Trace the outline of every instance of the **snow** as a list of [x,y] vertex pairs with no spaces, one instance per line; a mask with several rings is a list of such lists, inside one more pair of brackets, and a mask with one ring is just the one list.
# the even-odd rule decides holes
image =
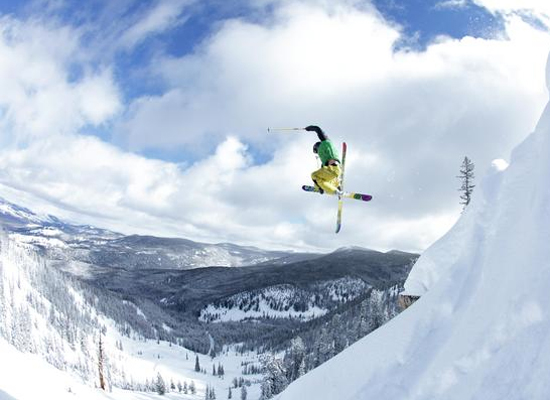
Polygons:
[[[162,397],[155,393],[146,393],[115,389],[110,393],[89,386],[67,373],[57,369],[36,355],[26,354],[20,352],[0,338],[0,353],[2,357],[0,364],[0,400],[34,400],[43,398],[61,400],[147,400],[163,398],[167,400],[177,399],[182,400],[193,400],[204,399],[206,383],[214,387],[219,398],[226,398],[228,388],[232,383],[232,376],[239,376],[243,356],[229,355],[211,361],[209,357],[200,356],[206,370],[211,371],[211,363],[222,362],[227,373],[224,379],[213,377],[209,374],[196,373],[192,370],[195,360],[193,353],[181,348],[171,347],[166,343],[149,342],[134,346],[127,342],[132,352],[140,349],[143,354],[140,359],[128,358],[128,364],[132,372],[138,372],[144,377],[153,378],[160,372],[168,385],[171,378],[185,380],[189,383],[194,379],[197,389],[197,394],[168,393]],[[251,399],[259,398],[259,389],[253,386],[247,388]],[[238,398],[238,391],[234,389],[234,397]],[[185,360],[186,351],[189,355],[189,361]]]
[[130,305],[136,309],[136,314],[140,316],[145,320],[147,320],[147,318],[146,316],[140,308],[133,303],[126,300],[124,300],[123,303],[127,305]]
[[213,305],[209,305],[201,311],[201,315],[199,319],[203,321],[208,321],[210,316],[215,316],[214,323],[218,322],[241,321],[249,319],[268,318],[277,318],[300,319],[307,321],[324,315],[329,311],[316,306],[311,306],[305,311],[297,311],[293,309],[289,309],[288,311],[272,309],[266,300],[259,300],[258,310],[248,310],[246,311],[235,308],[217,307]]
[[[0,400],[22,400],[42,398],[63,399],[149,399],[158,398],[158,394],[126,391],[117,388],[107,393],[94,388],[98,383],[96,330],[88,332],[82,329],[86,323],[70,324],[63,306],[59,308],[44,295],[46,289],[38,290],[37,284],[42,287],[42,278],[59,279],[60,274],[47,273],[47,264],[32,247],[18,236],[0,234],[0,323]],[[228,351],[215,357],[199,355],[201,365],[208,373],[195,372],[195,352],[163,341],[136,339],[139,335],[122,336],[112,321],[87,304],[79,288],[71,286],[70,281],[56,280],[48,287],[63,295],[63,302],[68,309],[74,306],[81,311],[77,318],[85,317],[97,328],[104,327],[103,348],[106,356],[105,369],[108,386],[126,384],[136,387],[152,381],[160,373],[167,384],[180,382],[195,383],[197,394],[169,393],[163,398],[189,400],[203,399],[207,385],[214,387],[218,396],[224,397],[233,380],[242,376],[242,362],[259,364],[258,354],[252,353],[243,355]],[[248,375],[243,378],[250,381],[249,398],[259,397],[259,375]],[[212,376],[212,365],[224,365],[225,377]],[[76,329],[74,336],[78,336],[77,345],[66,338],[72,327]],[[60,322],[68,330],[52,328],[53,320]],[[142,310],[134,305],[136,314],[146,318]],[[171,330],[167,324],[162,329]],[[3,338],[10,338],[10,344]]]
[[[289,285],[277,285],[264,288],[257,293],[253,297],[245,296],[239,294],[229,297],[227,300],[234,304],[231,306],[210,304],[203,308],[200,313],[199,320],[206,322],[211,322],[215,323],[219,322],[240,321],[264,318],[276,318],[299,319],[306,321],[323,316],[328,313],[328,309],[322,308],[314,304],[314,297],[311,295],[305,310],[295,310],[293,306],[293,302],[298,293],[305,297],[305,292],[296,289]],[[346,288],[351,292],[350,298],[356,297],[365,287],[364,282],[361,287],[354,279],[340,279],[332,282],[329,286],[329,295],[334,299],[343,299],[342,295],[338,289],[347,284]],[[351,283],[355,283],[355,288],[351,287]],[[357,293],[354,293],[354,288]]]
[[13,216],[13,217],[36,222],[41,222],[45,220],[40,218],[28,210],[24,209],[18,209],[9,204],[5,203],[3,199],[0,199],[0,214],[9,215]]
[[[295,400],[309,398],[318,400],[395,399],[419,400],[430,399],[463,400],[473,399],[494,400],[547,400],[550,392],[550,290],[550,247],[548,243],[550,236],[550,106],[547,106],[534,132],[513,151],[509,165],[501,161],[494,162],[474,192],[473,200],[454,227],[420,257],[406,284],[406,294],[423,295],[420,299],[397,317],[324,364],[297,380],[278,396],[277,400]],[[550,86],[550,64],[547,68],[547,79]]]
[[63,400],[68,399],[93,399],[104,400],[108,398],[105,394],[87,386],[63,372],[55,368],[36,355],[24,354],[20,352],[0,338],[0,353],[2,357],[0,364],[0,400],[19,400],[47,398]]
[[62,241],[56,238],[52,237],[43,237],[30,235],[26,235],[15,233],[9,235],[14,239],[19,242],[23,242],[37,245],[45,247],[52,247],[67,248],[68,246]]
[[482,184],[478,189],[484,195],[480,197],[476,191],[469,206],[465,210],[463,215],[450,231],[423,253],[416,263],[404,285],[405,289],[402,295],[422,296],[431,287],[459,261],[461,257],[468,253],[475,243],[479,228],[479,224],[485,217],[487,213],[488,201],[497,195],[503,174],[509,165],[505,160],[497,159],[492,162],[490,168],[486,172]]
[[[185,400],[204,399],[204,394],[207,385],[213,386],[219,398],[226,398],[228,389],[234,377],[240,377],[242,371],[241,362],[246,361],[258,363],[258,356],[254,353],[242,356],[230,351],[213,358],[209,356],[198,354],[200,365],[207,373],[198,372],[194,371],[196,352],[162,341],[136,341],[115,334],[110,337],[111,342],[117,340],[122,342],[124,351],[117,354],[116,364],[123,366],[126,377],[136,382],[143,382],[147,379],[152,380],[159,372],[168,386],[172,379],[176,385],[178,381],[190,383],[194,382],[197,389],[197,395],[186,395],[178,393],[175,398]],[[119,393],[124,391],[117,390],[113,399],[119,399],[160,398],[155,394],[149,394],[150,397],[138,397],[146,395],[135,392],[126,392],[123,397],[119,397]],[[219,362],[223,365],[226,375],[222,378],[212,376],[212,365],[218,366]],[[255,384],[248,388],[249,395],[254,394],[253,400],[259,397],[259,386]],[[253,381],[261,377],[252,375],[244,377]]]

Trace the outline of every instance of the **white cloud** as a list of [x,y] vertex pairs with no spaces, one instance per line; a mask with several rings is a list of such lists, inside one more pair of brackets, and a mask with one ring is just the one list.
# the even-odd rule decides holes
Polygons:
[[547,1],[543,0],[472,0],[478,5],[486,8],[491,11],[498,12],[511,12],[521,10],[527,10],[536,13],[544,13],[550,16],[550,5]]
[[[250,162],[246,147],[235,138],[228,138],[218,146],[214,154],[184,170],[172,163],[149,159],[124,152],[93,137],[72,136],[39,141],[23,149],[0,152],[0,193],[14,199],[13,190],[22,191],[33,196],[25,204],[32,206],[45,200],[56,206],[46,211],[129,233],[152,233],[214,241],[238,239],[250,243],[294,247],[299,243],[306,244],[301,237],[289,237],[273,240],[285,232],[304,231],[303,227],[284,221],[285,210],[275,210],[267,199],[272,198],[289,206],[293,204],[283,186],[296,171],[285,156],[273,166],[258,167],[262,171],[252,171],[248,168]],[[296,212],[289,210],[287,216]],[[254,185],[251,192],[248,184]],[[272,184],[273,190],[266,193]],[[302,181],[295,178],[293,183]]]
[[160,145],[187,144],[201,138],[205,133],[236,132],[246,135],[247,139],[257,141],[258,129],[264,131],[267,123],[302,121],[319,113],[316,108],[325,106],[335,97],[377,81],[386,75],[385,69],[392,56],[391,46],[398,36],[397,32],[386,25],[377,17],[370,14],[353,12],[346,8],[339,8],[330,16],[323,9],[301,4],[293,4],[278,12],[274,26],[261,26],[237,20],[227,22],[196,54],[179,59],[160,59],[154,63],[158,71],[174,89],[160,96],[138,99],[132,106],[128,121],[120,129],[120,135],[137,148],[155,146],[149,133],[153,126],[161,132]]
[[550,29],[550,3],[545,0],[472,0],[478,5],[487,9],[493,13],[502,15],[506,18],[513,18],[519,15],[523,18],[535,22],[534,26],[538,26],[547,30]]
[[469,2],[469,0],[444,0],[446,1],[441,1],[434,6],[435,9],[454,8],[462,8],[468,6]]
[[[475,161],[479,179],[494,158],[507,158],[509,150],[533,128],[547,99],[543,70],[550,45],[549,35],[511,16],[506,21],[508,40],[442,38],[422,52],[393,52],[393,46],[400,34],[399,28],[388,24],[378,14],[350,3],[309,2],[273,2],[277,10],[273,17],[257,24],[239,20],[227,21],[192,54],[181,58],[160,57],[152,65],[168,88],[160,94],[141,97],[124,108],[111,67],[93,68],[86,64],[83,77],[74,83],[69,80],[72,59],[87,59],[80,52],[78,34],[74,29],[4,20],[0,44],[0,121],[3,130],[31,140],[26,147],[4,148],[0,154],[0,193],[13,194],[8,187],[26,192],[57,205],[57,212],[101,226],[132,232],[183,236],[198,240],[229,241],[277,247],[333,248],[352,244],[381,249],[421,250],[447,230],[460,211],[455,175],[465,154]],[[304,126],[314,122],[321,125],[336,142],[349,142],[346,188],[374,194],[372,203],[345,202],[343,231],[335,237],[336,199],[303,193],[300,189],[316,166],[310,149],[316,137],[310,133],[266,134],[267,126]],[[117,125],[118,138],[134,150],[182,147],[196,151],[196,162],[185,166],[138,156],[92,137],[79,136],[79,130],[87,124],[109,124],[116,115],[123,115]],[[128,44],[136,44],[174,23],[178,8],[137,24],[127,31]],[[271,152],[274,158],[261,165],[254,163],[254,147]],[[39,36],[44,33],[52,35],[45,49],[40,49]],[[13,38],[13,25],[25,31],[24,37]]]
[[75,93],[79,101],[78,106],[85,120],[94,125],[99,125],[112,117],[122,109],[120,96],[116,84],[113,79],[112,71],[106,69],[94,74],[88,75],[84,78],[74,87]]
[[[445,231],[459,212],[456,174],[462,158],[467,155],[476,162],[480,176],[494,158],[507,157],[511,148],[532,130],[547,99],[544,83],[544,65],[550,44],[549,35],[513,17],[507,19],[507,39],[441,38],[424,52],[393,52],[393,45],[399,37],[398,29],[389,25],[376,14],[343,5],[327,9],[307,3],[284,4],[269,24],[261,25],[238,20],[229,21],[192,56],[157,60],[158,71],[171,89],[162,95],[139,99],[132,105],[131,112],[118,133],[136,148],[188,146],[208,138],[216,142],[227,132],[236,133],[247,142],[284,152],[286,147],[296,145],[295,136],[266,136],[265,129],[268,125],[297,126],[318,123],[337,141],[346,140],[355,159],[348,167],[347,188],[375,193],[375,201],[362,209],[394,221],[387,225],[382,217],[376,222],[378,229],[392,229],[401,221],[400,234],[387,234],[385,244],[373,237],[357,239],[364,245],[377,242],[380,247],[393,247],[388,243],[411,243],[408,237],[423,237],[429,214],[438,214],[436,227],[429,230],[432,240]],[[322,207],[324,214],[309,224],[324,220],[323,229],[330,233],[333,216],[330,207]],[[309,243],[343,243],[345,235],[328,240],[309,233]],[[303,143],[303,154],[288,162],[300,166],[311,145]],[[265,199],[272,209],[280,208],[274,200]],[[417,249],[425,245],[426,239],[417,239]],[[149,135],[156,128],[159,135]],[[360,224],[350,230],[360,231]],[[297,183],[286,190],[295,190]]]
[[34,20],[24,22],[5,17],[0,19],[0,106],[3,110],[0,119],[0,125],[4,132],[4,142],[9,136],[19,142],[57,134],[70,134],[87,124],[100,124],[115,115],[120,109],[120,97],[110,71],[106,70],[96,71],[90,68],[79,80],[71,82],[69,78],[71,69],[77,66],[80,56],[78,31],[66,27],[50,26]]
[[146,11],[143,16],[132,25],[126,29],[118,39],[118,43],[122,46],[128,48],[133,48],[138,44],[152,35],[157,34],[174,27],[184,22],[185,18],[182,14],[185,7],[194,2],[194,0],[162,0]]

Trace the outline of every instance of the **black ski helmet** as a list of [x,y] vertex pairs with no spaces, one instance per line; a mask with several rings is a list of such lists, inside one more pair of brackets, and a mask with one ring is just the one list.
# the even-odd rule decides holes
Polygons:
[[313,153],[318,154],[318,149],[321,143],[322,142],[316,142],[313,146]]

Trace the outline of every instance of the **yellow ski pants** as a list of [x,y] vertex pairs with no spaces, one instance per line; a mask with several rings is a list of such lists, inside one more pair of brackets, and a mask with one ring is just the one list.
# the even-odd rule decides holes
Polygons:
[[334,194],[338,188],[340,184],[340,179],[341,169],[339,165],[332,165],[328,166],[324,166],[317,170],[313,172],[311,176],[313,181],[322,189],[329,194]]

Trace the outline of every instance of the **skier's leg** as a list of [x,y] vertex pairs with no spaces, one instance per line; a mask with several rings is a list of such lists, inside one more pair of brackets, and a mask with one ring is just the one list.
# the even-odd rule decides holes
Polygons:
[[339,166],[330,166],[326,167],[323,167],[316,171],[312,173],[311,177],[315,184],[323,190],[330,194],[334,194],[338,190],[340,170]]
[[330,177],[325,183],[325,187],[330,191],[328,192],[335,194],[339,194],[341,191],[340,181],[341,169],[339,165],[330,165],[332,166],[325,167],[327,171],[327,179],[330,175]]

